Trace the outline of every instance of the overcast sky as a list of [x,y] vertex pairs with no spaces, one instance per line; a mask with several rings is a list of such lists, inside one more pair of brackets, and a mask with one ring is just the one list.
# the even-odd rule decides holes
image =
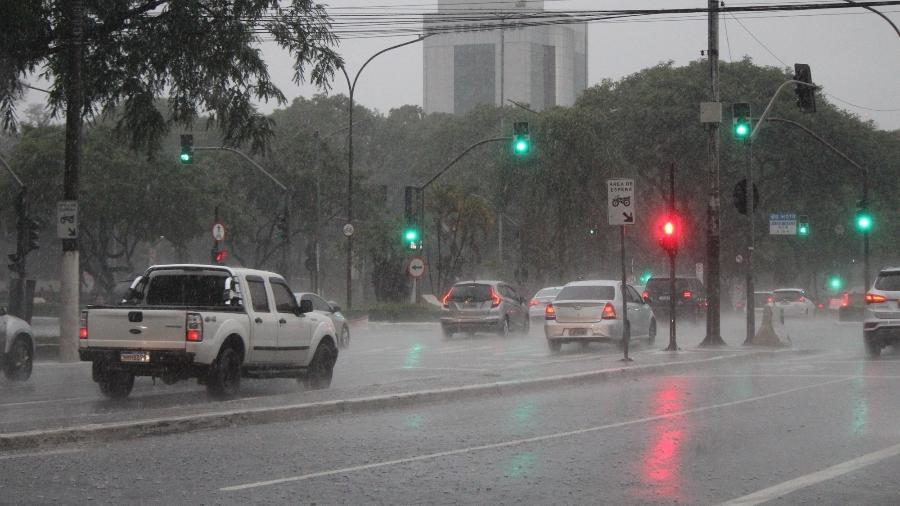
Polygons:
[[[873,13],[860,9],[849,9],[798,13],[737,14],[737,20],[726,14],[720,26],[720,56],[724,62],[750,56],[756,64],[791,68],[798,62],[810,64],[814,81],[823,87],[829,101],[866,120],[872,119],[880,129],[900,129],[900,39],[888,23]],[[589,25],[588,86],[607,78],[617,79],[658,63],[672,60],[679,66],[698,59],[707,45],[707,25],[705,19],[642,22],[630,21],[594,23]],[[364,71],[357,86],[356,97],[358,103],[384,111],[406,104],[422,105],[422,45],[415,44],[378,56]],[[547,0],[546,10],[611,9],[617,8],[644,9],[686,7],[707,7],[704,0]],[[348,69],[354,73],[367,58],[378,50],[414,37],[379,39],[344,39],[338,49],[346,60]],[[289,59],[277,47],[266,45],[265,50],[275,80],[287,96],[310,96],[317,91],[311,87],[297,87],[291,81]],[[345,12],[341,8],[360,6],[397,6],[389,11],[436,11],[437,0],[331,0],[326,4],[336,13]],[[900,6],[882,8],[894,23],[900,25]],[[348,93],[342,74],[334,83],[332,93]],[[750,2],[736,2],[726,4],[736,6]],[[271,104],[262,108],[267,111],[273,108]],[[772,83],[773,92],[779,83]]]
[[[720,56],[724,61],[737,60],[749,55],[756,64],[791,68],[797,62],[810,64],[814,81],[823,88],[828,100],[865,120],[873,120],[880,129],[900,129],[900,39],[888,23],[873,13],[860,9],[775,13],[724,15],[720,31]],[[698,59],[707,45],[707,23],[696,19],[604,22],[589,24],[588,86],[607,78],[617,79],[661,62],[672,60],[679,66]],[[384,112],[405,104],[422,105],[422,45],[415,44],[378,56],[363,72],[356,90],[357,102]],[[546,0],[546,10],[613,9],[657,9],[681,7],[705,8],[708,2],[700,0]],[[291,82],[292,71],[289,57],[273,43],[262,46],[274,80],[289,99],[298,95],[311,96],[318,91],[310,86],[298,87]],[[385,12],[436,12],[437,0],[332,0],[325,3],[337,16],[348,7],[386,6]],[[346,60],[348,69],[354,74],[366,59],[380,49],[415,37],[364,39],[345,38],[338,49]],[[881,8],[896,24],[900,25],[900,5]],[[347,94],[347,87],[342,75],[338,75],[331,92]],[[27,97],[28,102],[43,103],[43,95],[32,91]],[[276,105],[260,104],[262,111],[271,112]],[[752,4],[779,3],[775,0],[757,0]],[[726,4],[732,6],[750,3],[745,1]],[[771,83],[773,92],[779,83]]]

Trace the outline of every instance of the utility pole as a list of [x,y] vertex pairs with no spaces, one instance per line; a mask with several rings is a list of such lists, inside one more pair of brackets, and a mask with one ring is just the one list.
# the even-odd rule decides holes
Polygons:
[[[65,3],[65,28],[67,32],[66,51],[68,68],[65,79],[66,111],[66,127],[63,200],[77,202],[79,184],[78,179],[82,150],[82,119],[84,99],[82,75],[83,0],[72,0]],[[78,237],[62,240],[62,252],[60,274],[60,287],[61,297],[59,357],[61,362],[73,362],[78,360],[78,338],[80,314],[79,299],[79,289],[80,279]]]
[[747,345],[751,344],[756,332],[755,325],[755,294],[753,268],[753,256],[755,248],[755,207],[753,186],[752,157],[752,139],[747,139],[746,146],[746,177],[747,183],[745,191],[747,202],[746,206],[749,226],[749,232],[746,271],[746,299],[745,308],[747,312],[746,319],[746,334],[744,344]]
[[[707,246],[705,271],[707,279],[706,287],[709,301],[707,316],[706,335],[700,346],[716,346],[725,344],[721,336],[720,323],[720,306],[721,302],[720,285],[720,201],[719,178],[719,122],[708,123],[708,170],[707,174],[709,195],[707,207]],[[718,66],[718,48],[719,0],[708,0],[708,51],[709,75],[709,100],[714,103],[720,102]]]

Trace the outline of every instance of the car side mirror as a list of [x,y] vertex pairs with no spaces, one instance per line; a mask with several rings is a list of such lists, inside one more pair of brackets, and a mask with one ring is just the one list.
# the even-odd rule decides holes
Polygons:
[[329,303],[331,310],[332,313],[336,313],[341,311],[341,307],[337,304],[333,302],[329,302]]
[[298,309],[298,314],[304,314],[309,313],[313,311],[313,305],[311,300],[305,299],[306,300],[301,300]]

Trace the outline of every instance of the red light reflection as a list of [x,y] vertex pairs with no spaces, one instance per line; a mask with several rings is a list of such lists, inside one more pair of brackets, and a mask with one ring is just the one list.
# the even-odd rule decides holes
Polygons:
[[[685,441],[685,419],[682,415],[659,420],[652,425],[653,441],[644,453],[641,461],[640,478],[644,486],[638,495],[648,499],[684,500],[681,489],[682,485],[681,469],[682,461],[681,449]],[[661,389],[656,392],[653,399],[653,415],[657,416],[675,413],[686,409],[686,396],[685,392],[688,381],[686,378],[665,378]]]

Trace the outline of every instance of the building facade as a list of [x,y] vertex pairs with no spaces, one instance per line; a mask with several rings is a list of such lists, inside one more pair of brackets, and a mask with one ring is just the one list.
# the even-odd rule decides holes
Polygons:
[[[486,104],[500,105],[511,100],[539,110],[558,105],[565,106],[573,105],[577,97],[587,87],[587,26],[583,23],[565,23],[536,26],[522,26],[524,14],[543,12],[543,1],[534,0],[474,3],[470,0],[438,0],[439,25],[426,21],[426,29],[450,25],[455,33],[442,33],[425,39],[423,51],[424,93],[424,109],[426,113],[438,112],[464,114],[477,105]],[[458,21],[444,17],[458,14]],[[487,24],[490,29],[478,29]]]

